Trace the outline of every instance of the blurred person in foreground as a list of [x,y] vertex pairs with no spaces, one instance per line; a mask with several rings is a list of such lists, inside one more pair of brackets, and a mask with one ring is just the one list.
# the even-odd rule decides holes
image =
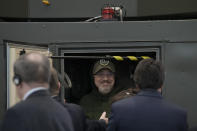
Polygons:
[[107,131],[187,131],[187,112],[183,109],[173,104],[166,102],[161,95],[161,90],[163,86],[164,80],[164,69],[160,63],[152,59],[146,59],[139,62],[134,73],[134,80],[136,84],[136,87],[140,89],[140,92],[135,96],[123,99],[112,104],[111,114],[109,119],[109,123]]
[[13,80],[16,87],[16,91],[18,96],[22,101],[17,104],[13,107],[7,110],[5,117],[3,122],[1,131],[73,131],[73,125],[68,111],[64,109],[64,107],[51,98],[50,93],[48,92],[50,73],[50,64],[48,59],[46,56],[36,53],[29,53],[20,56],[14,64],[14,75]]
[[104,113],[100,116],[100,120],[92,120],[86,119],[86,118],[85,114],[83,110],[79,105],[65,102],[66,103],[62,103],[62,102],[59,96],[60,87],[61,85],[59,80],[58,77],[57,71],[53,68],[51,68],[51,72],[50,85],[49,90],[52,96],[52,98],[59,102],[67,109],[71,116],[74,128],[75,131],[105,131],[106,129],[106,125],[108,121],[108,120],[105,115],[107,114],[105,113]]

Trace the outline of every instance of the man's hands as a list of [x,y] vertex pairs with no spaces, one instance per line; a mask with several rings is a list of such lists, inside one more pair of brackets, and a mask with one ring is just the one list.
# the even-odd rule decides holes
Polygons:
[[108,124],[108,118],[106,116],[106,112],[104,111],[100,117],[99,120],[101,120],[101,119],[105,121],[106,124]]

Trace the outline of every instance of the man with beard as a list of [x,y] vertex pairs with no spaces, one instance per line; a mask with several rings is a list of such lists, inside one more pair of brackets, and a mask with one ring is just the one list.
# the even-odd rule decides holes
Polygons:
[[81,105],[84,109],[87,116],[88,117],[91,119],[99,119],[100,115],[105,111],[108,115],[109,114],[111,102],[110,103],[110,98],[120,91],[122,89],[115,85],[115,68],[114,64],[110,61],[108,60],[102,59],[98,61],[94,64],[94,65],[92,73],[93,75],[93,84],[92,91],[87,95],[83,97],[80,103]]

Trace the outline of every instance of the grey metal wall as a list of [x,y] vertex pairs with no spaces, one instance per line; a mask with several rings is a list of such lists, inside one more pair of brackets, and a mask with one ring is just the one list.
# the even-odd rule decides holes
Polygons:
[[18,0],[20,1],[12,0],[0,0],[0,17],[24,18],[78,18],[95,17],[101,15],[101,8],[105,6],[103,5],[110,4],[116,6],[122,6],[126,9],[127,13],[127,16],[136,16],[137,14],[137,0],[110,0],[112,1],[106,0],[56,0],[47,0],[51,3],[50,4],[49,6],[43,4],[41,0]]
[[100,15],[101,11],[101,8],[106,4],[111,4],[115,6],[117,6],[122,5],[124,8],[126,12],[126,16],[129,17],[142,16],[159,15],[163,15],[181,13],[188,13],[197,12],[197,8],[196,7],[197,1],[195,0],[109,0],[73,0],[47,0],[52,4],[48,6],[43,4],[41,0],[0,0],[0,17],[24,18],[79,18],[94,17]]
[[[7,78],[6,71],[6,60],[5,56],[6,58],[5,45],[4,47],[1,43],[0,45],[0,122],[1,122],[4,112],[5,114],[6,108],[6,100],[7,102],[6,95],[7,97],[6,93],[7,95],[6,89],[7,91],[6,86],[6,76]],[[0,40],[0,43],[4,42]]]
[[[196,126],[197,121],[197,117],[196,112],[197,108],[196,101],[197,97],[194,92],[197,92],[196,83],[195,83],[197,76],[197,69],[195,68],[197,64],[197,52],[196,54],[197,46],[197,20],[180,20],[178,21],[146,21],[124,22],[78,23],[63,23],[59,22],[53,23],[30,23],[32,22],[24,23],[0,23],[0,58],[3,59],[0,70],[0,80],[1,86],[0,97],[1,99],[0,108],[5,110],[6,101],[6,97],[5,93],[6,89],[5,82],[5,63],[4,50],[2,46],[4,41],[6,40],[31,43],[35,44],[50,45],[50,43],[57,43],[61,44],[72,43],[76,43],[79,45],[89,47],[87,46],[95,47],[102,46],[107,48],[110,45],[120,47],[141,47],[156,46],[161,47],[161,59],[166,69],[166,79],[164,87],[164,97],[168,100],[181,106],[188,110],[189,115],[188,119],[190,126]],[[1,111],[0,117],[3,115],[3,111]],[[116,44],[112,43],[115,42]]]
[[197,77],[197,48],[197,42],[186,43],[178,42],[176,43],[169,43],[165,44],[165,55],[164,53],[165,58],[166,78],[165,89],[166,93],[165,95],[168,100],[178,104],[184,107],[189,111],[188,113],[189,117],[189,121],[191,125],[196,125],[197,123],[197,105],[195,101],[196,101],[197,97],[196,95],[197,91],[196,85]]
[[142,16],[159,15],[177,14],[182,13],[195,12],[197,11],[196,8],[197,1],[195,0],[138,0],[138,16]]
[[0,17],[6,17],[21,18],[21,17],[23,18],[27,18],[28,16],[28,0],[0,0]]
[[126,10],[127,8],[127,15],[130,16],[136,16],[137,12],[137,1],[135,0],[114,0],[110,1],[106,0],[64,0],[59,0],[53,1],[55,0],[50,0],[48,1],[52,4],[49,6],[44,6],[40,1],[34,0],[29,0],[29,17],[32,18],[72,18],[95,17],[101,15],[101,8],[106,4],[112,4],[116,6],[122,5]]
[[144,21],[122,22],[101,22],[97,23],[75,22],[15,22],[17,23],[1,22],[0,25],[0,38],[9,40],[18,41],[22,41],[32,43],[44,43],[77,42],[87,42],[118,41],[138,41],[145,42],[149,41],[168,42],[190,42],[197,41],[196,32],[197,34],[197,20],[182,20],[172,21],[166,20],[168,21]]

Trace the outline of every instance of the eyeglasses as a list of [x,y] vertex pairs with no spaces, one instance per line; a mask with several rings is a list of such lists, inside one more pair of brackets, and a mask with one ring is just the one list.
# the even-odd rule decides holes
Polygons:
[[113,77],[114,75],[114,73],[110,72],[112,73],[97,73],[93,76],[100,77],[106,77],[104,76],[109,77]]

